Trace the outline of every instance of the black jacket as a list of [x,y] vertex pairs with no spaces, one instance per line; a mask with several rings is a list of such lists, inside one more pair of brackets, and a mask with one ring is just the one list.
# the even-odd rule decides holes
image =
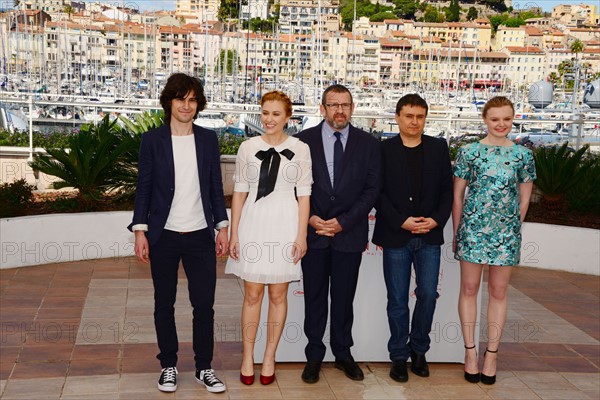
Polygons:
[[410,198],[410,179],[406,157],[400,135],[381,142],[382,162],[382,189],[376,204],[376,222],[372,242],[383,247],[397,248],[406,245],[415,235],[401,228],[407,218],[420,216],[433,218],[439,225],[427,234],[419,235],[429,244],[443,245],[443,229],[450,216],[453,197],[453,187],[452,170],[448,147],[445,140],[423,135],[422,139],[424,158],[422,184],[422,191],[420,199],[420,207],[423,215],[415,215],[414,205]]

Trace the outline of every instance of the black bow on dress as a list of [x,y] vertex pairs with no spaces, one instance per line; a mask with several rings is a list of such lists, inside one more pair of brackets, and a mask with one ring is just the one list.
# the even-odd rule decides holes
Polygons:
[[293,159],[294,154],[291,150],[285,149],[278,153],[273,147],[265,151],[266,150],[257,151],[256,156],[261,162],[259,182],[256,200],[257,201],[261,198],[266,196],[274,191],[281,158],[279,154],[284,155],[289,160]]

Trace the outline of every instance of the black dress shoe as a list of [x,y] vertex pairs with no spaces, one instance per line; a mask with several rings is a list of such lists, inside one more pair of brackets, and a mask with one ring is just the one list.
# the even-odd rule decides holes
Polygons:
[[319,374],[321,366],[321,362],[317,361],[308,361],[306,364],[302,374],[302,380],[306,383],[312,384],[318,382],[319,378]]
[[423,377],[429,377],[430,373],[429,372],[428,364],[426,360],[425,355],[418,354],[411,350],[411,371],[417,375]]
[[363,380],[364,376],[363,372],[355,361],[352,357],[342,360],[337,358],[335,362],[335,367],[343,371],[347,377],[353,380]]
[[389,376],[395,381],[403,383],[408,381],[407,363],[406,360],[393,361]]

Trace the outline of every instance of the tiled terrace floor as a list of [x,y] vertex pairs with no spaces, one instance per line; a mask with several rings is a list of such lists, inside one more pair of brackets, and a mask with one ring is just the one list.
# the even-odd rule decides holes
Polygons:
[[388,377],[389,363],[361,363],[366,375],[364,382],[351,382],[330,364],[325,364],[321,380],[315,385],[304,384],[300,379],[303,363],[281,363],[277,365],[277,382],[265,388],[258,383],[246,388],[238,380],[241,346],[235,327],[239,325],[242,292],[238,280],[223,274],[223,262],[219,263],[219,276],[215,309],[217,327],[214,366],[229,388],[224,394],[211,394],[194,382],[191,337],[190,307],[186,297],[185,282],[181,282],[176,310],[180,342],[179,389],[173,394],[160,393],[155,387],[159,368],[152,316],[152,287],[148,267],[130,258],[67,263],[0,271],[0,398],[5,399],[191,399],[211,398],[294,399],[355,399],[600,399],[600,277],[526,268],[516,268],[511,282],[508,321],[499,359],[498,382],[493,386],[475,385],[464,382],[461,364],[431,364],[431,378],[425,379],[411,375],[408,384],[398,384]]

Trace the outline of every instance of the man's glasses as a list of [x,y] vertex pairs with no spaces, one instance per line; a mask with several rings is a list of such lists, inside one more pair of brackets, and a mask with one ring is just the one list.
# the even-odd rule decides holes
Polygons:
[[325,104],[325,107],[329,109],[339,109],[340,107],[344,110],[348,110],[351,108],[352,104],[353,103],[331,103],[329,104]]

